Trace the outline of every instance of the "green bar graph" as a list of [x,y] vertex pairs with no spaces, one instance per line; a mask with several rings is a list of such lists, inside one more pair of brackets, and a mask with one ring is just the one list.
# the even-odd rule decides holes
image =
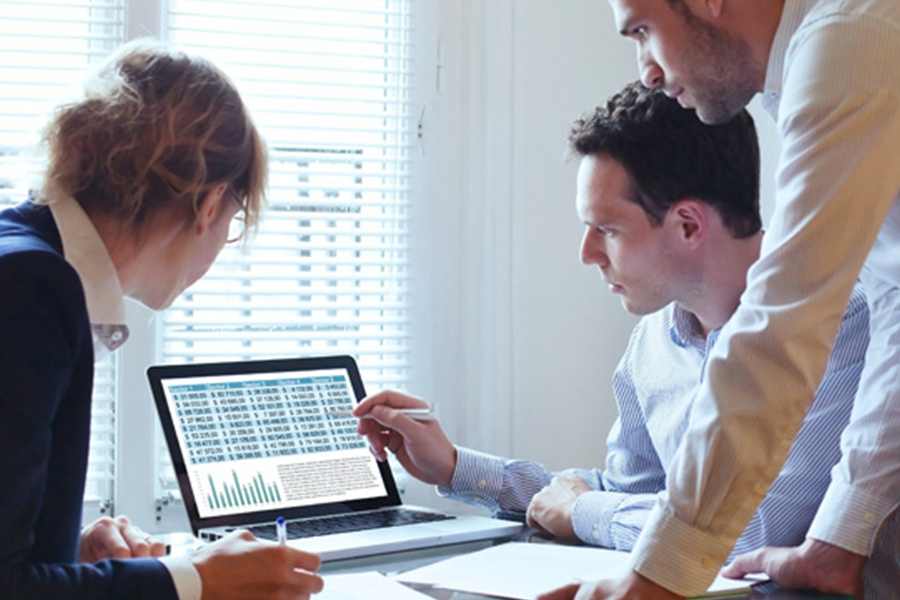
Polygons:
[[211,477],[209,479],[211,492],[209,495],[209,507],[218,509],[222,507],[220,501],[215,485]]
[[281,496],[275,483],[268,483],[259,471],[247,482],[242,481],[235,470],[231,470],[231,481],[216,481],[212,475],[208,475],[209,488],[208,501],[210,509],[236,508],[275,503],[281,501]]
[[233,469],[232,473],[234,481],[234,488],[237,499],[241,506],[248,504],[245,499],[241,490],[241,485],[238,477],[235,471]]
[[264,496],[260,487],[260,481],[258,476],[253,479],[254,490],[256,497],[262,499],[261,501],[272,501],[268,497]]

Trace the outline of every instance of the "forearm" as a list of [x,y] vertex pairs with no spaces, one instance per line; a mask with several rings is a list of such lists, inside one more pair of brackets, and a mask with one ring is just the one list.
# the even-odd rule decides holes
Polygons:
[[6,563],[0,566],[0,595],[4,598],[53,598],[57,600],[83,600],[87,598],[102,600],[179,600],[169,573],[159,561],[154,559],[134,559],[126,561],[112,560],[89,564]]
[[900,289],[880,282],[865,270],[862,276],[870,306],[871,337],[858,390],[848,425],[841,436],[842,461],[832,470],[831,484],[809,531],[809,536],[861,555],[869,555],[880,527],[887,517],[900,503],[900,412],[900,318]]
[[551,481],[553,474],[537,463],[526,461],[510,460],[464,448],[458,448],[458,458],[456,467],[449,487],[438,487],[439,493],[466,502],[482,505],[494,510],[525,512],[532,497]]
[[575,503],[572,513],[572,523],[574,532],[579,539],[586,544],[624,551],[631,551],[656,500],[656,494],[632,494],[617,492],[593,491],[582,494]]

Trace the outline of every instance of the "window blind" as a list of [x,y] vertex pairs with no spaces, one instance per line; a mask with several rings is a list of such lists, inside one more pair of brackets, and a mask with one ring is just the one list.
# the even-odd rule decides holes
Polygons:
[[[368,389],[405,386],[410,376],[409,336],[410,296],[408,261],[411,159],[412,27],[411,0],[359,0],[241,1],[170,0],[166,28],[171,41],[178,47],[201,54],[223,68],[236,83],[268,145],[270,156],[269,205],[257,236],[247,246],[227,247],[206,277],[181,296],[160,321],[161,358],[165,362],[202,362],[349,353],[357,358]],[[160,444],[159,493],[175,493],[177,488],[164,445]]]
[[85,492],[85,500],[99,501],[101,512],[114,513],[113,503],[115,487],[116,443],[116,424],[115,419],[116,411],[117,387],[116,383],[118,354],[110,353],[95,365],[93,401],[92,408],[92,425],[87,484]]
[[[0,1],[0,209],[19,203],[27,198],[29,188],[37,182],[41,163],[35,150],[53,107],[70,98],[92,64],[99,61],[124,40],[124,0],[82,0],[60,1],[30,0],[26,2]],[[85,499],[110,512],[114,489],[115,463],[115,391],[116,365],[114,354],[96,365],[89,469]],[[85,517],[90,517],[93,511],[88,510]]]

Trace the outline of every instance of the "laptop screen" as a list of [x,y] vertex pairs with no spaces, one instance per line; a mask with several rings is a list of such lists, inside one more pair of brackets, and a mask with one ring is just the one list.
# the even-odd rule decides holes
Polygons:
[[161,378],[160,382],[171,417],[200,518],[220,517],[245,513],[385,497],[389,494],[365,440],[356,433],[357,419],[348,415],[355,405],[355,394],[346,368]]

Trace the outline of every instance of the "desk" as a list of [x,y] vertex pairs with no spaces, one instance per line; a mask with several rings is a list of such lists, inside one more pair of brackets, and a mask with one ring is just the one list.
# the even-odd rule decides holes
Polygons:
[[[392,574],[418,568],[454,556],[483,549],[490,546],[492,542],[475,542],[469,543],[369,557],[324,563],[321,569],[322,574],[352,573],[375,570],[387,574]],[[751,594],[740,596],[731,596],[727,597],[736,600],[844,600],[846,598],[799,591],[783,590],[771,583],[756,586]],[[424,586],[410,585],[410,587],[436,600],[498,600],[493,597],[432,588]]]
[[[320,570],[323,575],[332,574],[378,571],[385,574],[391,574],[407,571],[428,565],[451,557],[484,549],[494,544],[490,540],[393,553],[324,563]],[[733,600],[846,600],[845,597],[779,589],[776,585],[770,583],[755,586],[750,594],[742,596],[728,596]],[[424,586],[410,585],[408,586],[436,600],[498,600],[494,597],[432,588]],[[182,553],[193,544],[201,543],[188,533],[156,536],[176,546],[175,554]],[[528,541],[529,534],[518,537],[516,541]]]
[[[848,600],[844,597],[820,595],[820,594],[778,590],[772,590],[768,593],[756,591],[749,595],[741,596],[728,596],[729,600],[844,600]],[[496,600],[498,599],[486,596],[468,594],[442,590],[429,590],[413,586],[409,586],[418,590],[436,600]]]

